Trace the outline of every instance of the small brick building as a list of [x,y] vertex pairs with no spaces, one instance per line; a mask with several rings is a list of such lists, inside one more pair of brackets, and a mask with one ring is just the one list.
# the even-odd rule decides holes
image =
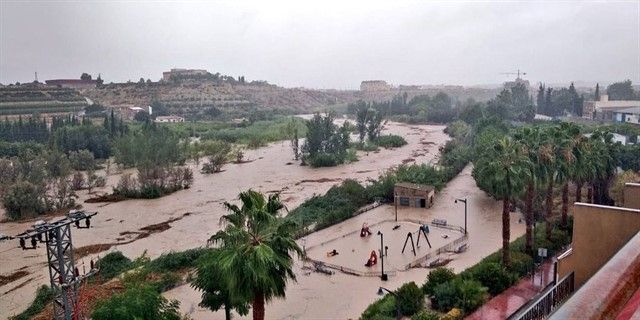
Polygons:
[[403,182],[395,184],[394,189],[394,197],[395,205],[400,206],[422,208],[430,208],[433,204],[433,199],[435,192],[435,190],[433,186],[418,184]]

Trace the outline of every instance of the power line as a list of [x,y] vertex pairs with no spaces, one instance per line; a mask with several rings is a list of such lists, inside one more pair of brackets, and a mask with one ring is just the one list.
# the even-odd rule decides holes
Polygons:
[[[89,229],[91,219],[98,212],[90,212],[71,210],[65,218],[49,223],[40,221],[33,225],[33,229],[28,230],[14,237],[19,240],[20,247],[24,250],[37,249],[37,243],[46,243],[49,273],[51,288],[55,291],[54,308],[54,320],[70,320],[77,319],[76,308],[78,300],[78,288],[82,281],[98,271],[92,260],[90,272],[80,275],[78,269],[74,264],[71,231],[71,225],[75,225],[79,229]],[[80,226],[83,221],[85,226]],[[27,246],[27,241],[32,245]]]

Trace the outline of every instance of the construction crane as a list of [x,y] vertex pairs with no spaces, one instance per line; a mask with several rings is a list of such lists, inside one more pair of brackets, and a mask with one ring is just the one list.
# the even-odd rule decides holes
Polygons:
[[517,78],[515,79],[520,79],[520,75],[526,75],[527,73],[522,71],[519,69],[518,68],[517,72],[504,72],[499,74],[510,75],[517,75]]
[[79,228],[90,228],[90,219],[98,213],[72,210],[62,219],[48,223],[41,220],[36,222],[30,229],[12,238],[18,238],[20,247],[24,250],[37,249],[37,243],[46,243],[49,273],[51,287],[54,291],[56,296],[54,300],[54,320],[73,320],[78,319],[75,310],[77,300],[78,288],[82,281],[98,271],[92,260],[90,272],[81,275],[75,266],[73,256],[73,249],[71,235],[71,224]]

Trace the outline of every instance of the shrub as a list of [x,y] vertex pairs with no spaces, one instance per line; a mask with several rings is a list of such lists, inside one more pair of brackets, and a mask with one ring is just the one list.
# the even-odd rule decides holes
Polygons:
[[422,288],[425,294],[430,295],[434,293],[434,289],[440,284],[448,282],[452,280],[456,277],[455,273],[450,269],[442,267],[435,269],[431,271],[427,277],[427,281],[424,284]]
[[118,251],[112,252],[106,255],[97,262],[97,267],[99,270],[101,278],[105,281],[110,279],[116,276],[131,267],[131,260]]
[[198,258],[210,250],[205,248],[197,248],[179,252],[171,252],[164,254],[153,260],[148,264],[147,268],[154,272],[158,272],[177,271],[186,268],[195,267]]
[[26,217],[30,217],[42,214],[48,210],[47,206],[44,200],[45,195],[43,189],[27,181],[18,181],[7,189],[2,198],[3,205],[6,210],[7,215],[9,219],[14,220]]
[[424,307],[424,294],[420,288],[414,282],[404,283],[396,292],[397,296],[397,301],[399,305],[400,312],[404,315],[409,316],[414,314]]
[[411,320],[439,320],[441,316],[437,313],[432,311],[422,310],[412,316],[411,315]]
[[488,292],[493,295],[499,294],[507,288],[513,283],[514,278],[501,264],[490,262],[492,263],[481,263],[473,272],[473,278],[478,281],[484,286],[488,288]]
[[522,277],[528,274],[532,270],[533,266],[533,259],[528,254],[521,252],[511,250],[511,265],[507,269],[519,277]]
[[337,154],[321,153],[316,154],[308,157],[308,163],[313,167],[329,167],[336,166],[343,162],[343,157]]
[[45,285],[39,287],[36,293],[36,296],[30,306],[23,312],[13,317],[10,317],[11,320],[26,320],[30,319],[34,316],[39,313],[54,299],[55,295],[55,291],[49,287]]
[[434,294],[432,298],[432,304],[436,310],[445,311],[455,307],[458,308],[462,308],[466,313],[474,310],[478,307],[483,304],[486,299],[486,289],[479,281],[468,279],[457,278],[451,281],[438,285],[434,290]]
[[395,297],[389,294],[387,294],[381,299],[375,302],[368,306],[362,314],[359,320],[378,320],[388,318],[395,319],[396,313],[396,304]]
[[396,148],[401,147],[407,144],[407,142],[403,137],[396,135],[381,135],[383,136],[379,136],[375,141],[375,145],[376,144],[381,147],[386,148]]
[[113,295],[107,300],[98,301],[92,315],[92,319],[97,320],[136,320],[140,319],[169,320],[180,320],[181,316],[178,309],[179,304],[177,300],[170,301],[165,298],[150,286],[143,285],[141,286],[128,288],[125,292]]
[[463,316],[462,311],[458,308],[453,308],[442,317],[441,320],[458,320],[463,318]]

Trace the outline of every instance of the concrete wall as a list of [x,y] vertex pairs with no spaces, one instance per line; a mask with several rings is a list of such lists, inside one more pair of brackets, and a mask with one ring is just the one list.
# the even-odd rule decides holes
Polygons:
[[421,199],[425,199],[425,208],[430,208],[433,203],[434,194],[435,194],[434,190],[428,190],[430,191],[415,189],[407,188],[399,186],[395,186],[394,189],[394,195],[395,201],[397,206],[402,206],[400,199],[403,198],[409,198],[409,207],[419,207],[416,202],[416,201]]
[[640,183],[626,183],[623,192],[623,199],[624,207],[629,208],[636,209],[640,209]]
[[593,275],[636,234],[640,231],[640,210],[634,209],[579,203],[575,203],[572,210],[574,218],[572,247],[570,252],[558,257],[558,278],[561,278],[573,271],[575,272],[575,285],[577,289]]

